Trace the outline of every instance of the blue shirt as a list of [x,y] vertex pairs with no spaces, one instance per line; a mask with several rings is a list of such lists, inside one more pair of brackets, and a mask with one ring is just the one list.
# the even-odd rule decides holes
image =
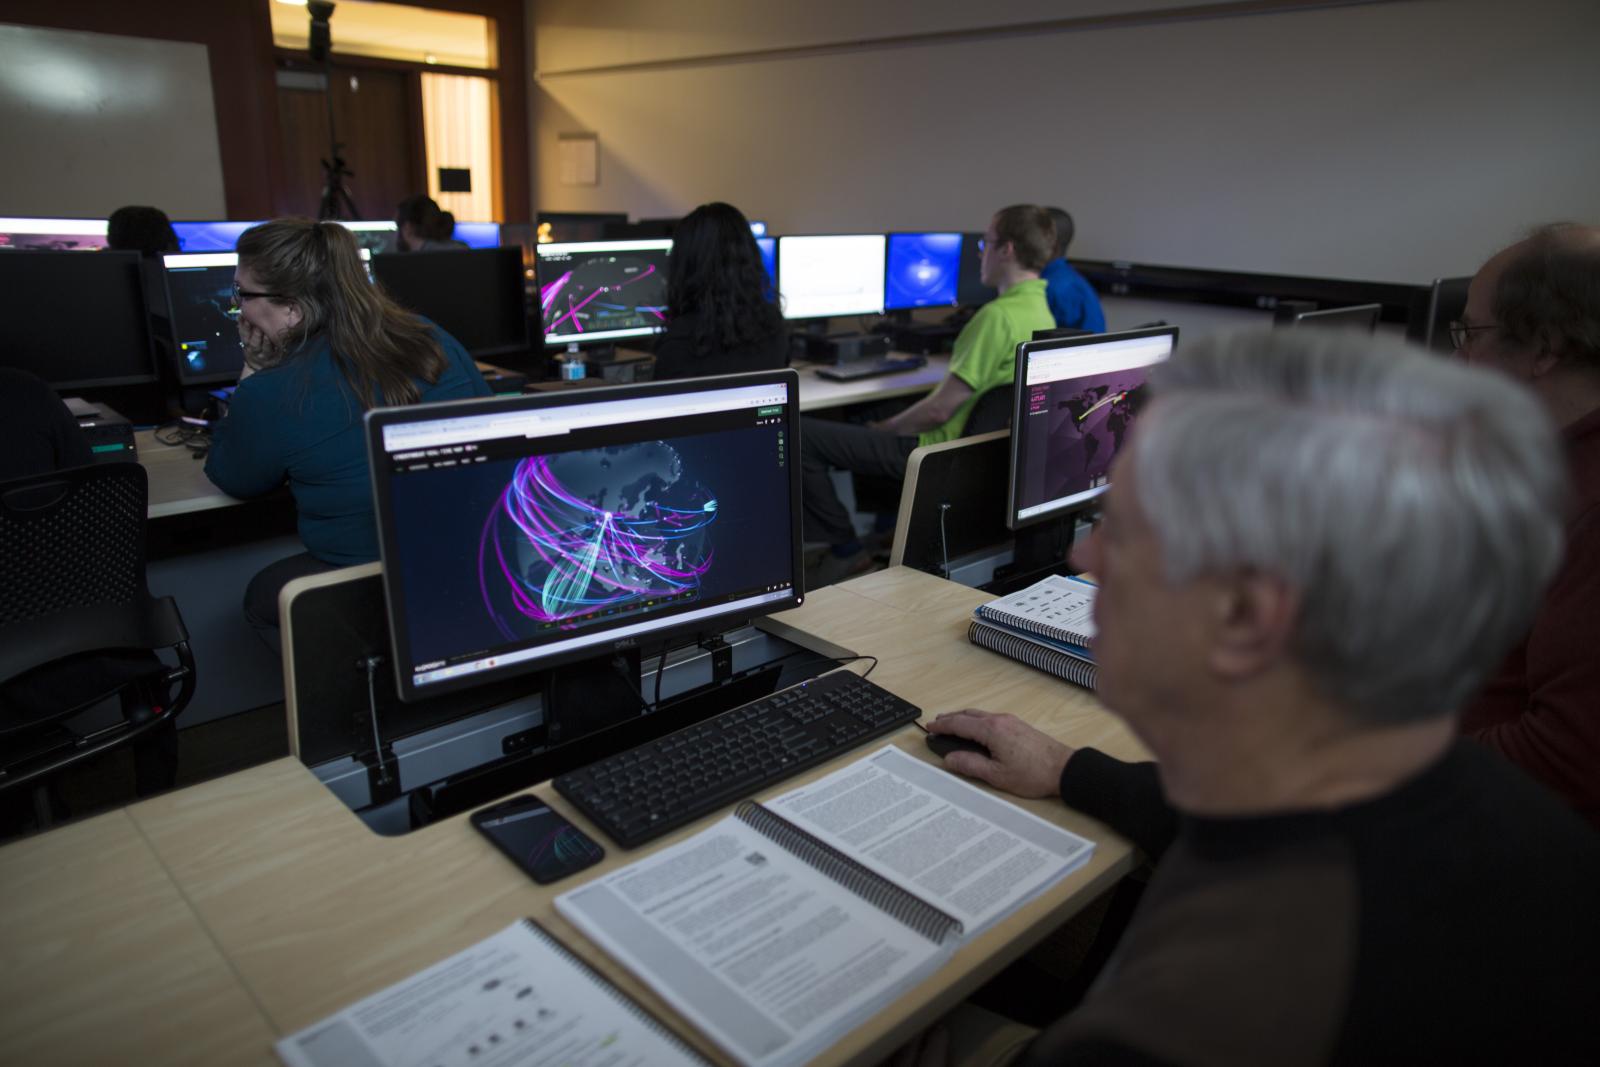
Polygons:
[[[297,504],[299,535],[313,557],[342,567],[378,559],[377,537],[363,421],[364,409],[335,363],[327,339],[319,337],[285,363],[246,377],[234,392],[227,415],[215,428],[204,473],[227,494],[247,498],[267,494],[287,481]],[[454,338],[436,327],[432,329],[448,363],[437,384],[417,382],[423,403],[492,395],[469,355]]]
[[1047,300],[1057,328],[1075,328],[1097,333],[1105,331],[1105,318],[1095,290],[1063,257],[1049,263],[1040,274],[1047,284]]

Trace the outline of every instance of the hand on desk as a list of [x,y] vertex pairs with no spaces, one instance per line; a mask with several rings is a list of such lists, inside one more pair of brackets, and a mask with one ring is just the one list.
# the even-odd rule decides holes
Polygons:
[[1014,795],[1033,798],[1059,795],[1061,774],[1074,749],[1054,739],[1012,715],[967,709],[940,715],[926,727],[930,734],[952,734],[977,741],[989,749],[990,757],[967,751],[952,752],[943,759],[947,769],[985,782]]

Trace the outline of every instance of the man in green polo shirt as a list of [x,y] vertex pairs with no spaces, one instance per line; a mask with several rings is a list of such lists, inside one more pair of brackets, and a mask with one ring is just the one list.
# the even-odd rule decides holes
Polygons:
[[832,547],[814,574],[816,584],[827,584],[867,568],[870,561],[856,537],[848,511],[839,500],[828,473],[834,467],[853,473],[903,479],[910,454],[916,447],[960,438],[970,413],[983,393],[1013,380],[1016,347],[1038,331],[1056,327],[1040,272],[1054,254],[1055,226],[1047,210],[1033,205],[1017,205],[998,211],[990,221],[981,244],[981,281],[1000,290],[998,297],[980,309],[956,339],[948,375],[930,395],[891,418],[865,426],[813,418],[801,419],[801,458],[807,540],[826,540]]

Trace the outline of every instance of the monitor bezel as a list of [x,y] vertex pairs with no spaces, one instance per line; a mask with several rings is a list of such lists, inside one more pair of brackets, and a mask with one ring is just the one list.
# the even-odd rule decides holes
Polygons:
[[837,311],[822,315],[791,316],[786,306],[787,298],[782,288],[784,240],[837,237],[880,237],[883,241],[883,259],[884,267],[880,279],[880,296],[886,295],[886,281],[888,246],[888,231],[871,232],[807,233],[777,235],[777,258],[779,273],[776,289],[784,319],[793,322],[819,321],[831,318],[845,318],[868,315],[883,315],[882,299],[878,308],[856,311]]
[[182,270],[184,263],[172,264],[172,260],[211,259],[220,261],[208,264],[194,263],[188,267],[237,267],[238,252],[212,252],[168,253],[162,256],[162,277],[167,319],[171,333],[171,348],[169,360],[180,386],[210,385],[238,381],[242,372],[213,371],[195,374],[188,371],[177,347],[179,342],[174,303],[171,291],[170,272],[175,266]]
[[[1315,326],[1323,324],[1324,320],[1334,320],[1351,319],[1350,328],[1362,329],[1366,333],[1375,332],[1382,315],[1382,303],[1368,303],[1315,309],[1296,313],[1292,319],[1292,326],[1307,325]],[[1363,312],[1363,321],[1359,325],[1353,312]]]
[[390,652],[397,691],[402,700],[409,703],[517,677],[531,676],[552,668],[682,638],[690,634],[725,631],[756,617],[800,607],[805,598],[801,524],[802,502],[798,444],[800,391],[798,371],[788,369],[695,379],[680,379],[667,381],[376,409],[365,414],[365,427],[370,479],[373,487],[380,560],[391,560],[397,547],[390,482],[380,471],[384,428],[407,423],[499,413],[535,411],[664,395],[784,383],[790,398],[785,415],[789,446],[787,470],[791,514],[790,593],[753,613],[747,608],[737,608],[679,623],[669,617],[648,632],[599,641],[580,648],[529,659],[417,688],[410,675],[411,653],[408,632],[403,623],[403,594],[398,585],[398,568],[383,567],[385,615],[390,631]]
[[[961,261],[966,247],[965,233],[961,231],[934,230],[930,231],[890,231],[886,233],[885,258],[884,312],[903,311],[913,311],[925,308],[953,308],[959,306]],[[895,237],[919,237],[936,236],[956,236],[958,244],[956,255],[956,275],[952,299],[947,303],[903,304],[893,304],[889,302],[888,284],[890,256]]]
[[1093,507],[1109,484],[1093,495],[1019,519],[1018,473],[1023,436],[1017,429],[1023,425],[1027,403],[1026,382],[1026,366],[1032,354],[1108,343],[1170,335],[1174,353],[1178,347],[1179,327],[1163,326],[1025,342],[1016,348],[1013,381],[1013,403],[1010,439],[1006,523],[1008,529],[1015,531],[1057,520],[1066,515]]
[[[140,253],[130,251],[98,250],[94,262],[102,264],[111,261],[121,262],[131,267],[136,286],[137,317],[143,323],[144,355],[144,372],[134,374],[74,379],[60,379],[44,375],[39,375],[57,392],[127,386],[142,386],[158,384],[161,380],[154,325],[151,321],[149,283]],[[53,249],[27,252],[31,262],[36,257],[60,255],[83,259],[83,250],[67,250]]]
[[611,344],[620,341],[654,336],[665,331],[665,325],[631,328],[624,330],[604,331],[605,336],[581,335],[560,335],[548,333],[542,298],[543,280],[540,267],[548,257],[557,254],[571,254],[574,249],[586,252],[619,251],[665,251],[669,256],[674,242],[672,238],[641,238],[587,242],[553,242],[535,245],[534,280],[540,314],[541,337],[545,348],[565,348],[573,344],[584,346]]

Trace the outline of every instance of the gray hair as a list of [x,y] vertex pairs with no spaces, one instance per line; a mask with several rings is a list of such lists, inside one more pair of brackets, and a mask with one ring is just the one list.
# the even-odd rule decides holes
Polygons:
[[1171,581],[1249,569],[1281,576],[1303,599],[1292,652],[1321,693],[1370,723],[1400,724],[1456,710],[1474,691],[1514,639],[1525,630],[1560,557],[1566,481],[1553,429],[1537,400],[1504,377],[1358,333],[1262,331],[1191,344],[1150,376],[1154,403],[1131,443],[1140,506],[1156,533]]

